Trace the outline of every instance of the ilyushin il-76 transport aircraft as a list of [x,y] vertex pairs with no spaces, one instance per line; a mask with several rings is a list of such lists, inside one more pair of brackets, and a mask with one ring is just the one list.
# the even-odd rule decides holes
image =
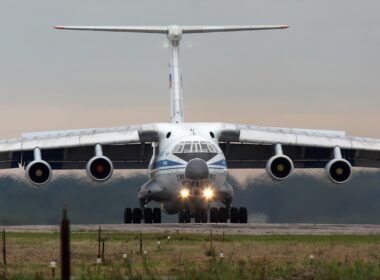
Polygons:
[[[190,223],[193,217],[196,222],[247,223],[247,209],[243,207],[238,208],[233,205],[234,189],[226,181],[227,169],[265,168],[269,177],[278,181],[286,180],[295,168],[324,168],[329,179],[337,185],[348,181],[352,173],[352,167],[380,168],[380,139],[375,139],[346,136],[345,132],[338,131],[261,127],[228,123],[185,123],[184,117],[179,58],[179,46],[183,34],[257,30],[286,29],[287,25],[261,26],[124,26],[118,27],[108,26],[54,26],[58,29],[122,32],[156,33],[167,35],[170,45],[170,123],[156,123],[110,128],[42,132],[24,134],[21,139],[1,140],[0,145],[0,169],[21,167],[25,169],[26,177],[33,185],[40,186],[47,184],[51,180],[53,170],[86,169],[87,174],[91,179],[101,182],[110,178],[114,169],[147,169],[151,179],[139,188],[138,195],[140,208],[125,208],[124,215],[124,223],[161,223],[161,208],[169,214],[178,214],[179,223]],[[152,201],[160,202],[163,207],[152,209],[146,205]]]

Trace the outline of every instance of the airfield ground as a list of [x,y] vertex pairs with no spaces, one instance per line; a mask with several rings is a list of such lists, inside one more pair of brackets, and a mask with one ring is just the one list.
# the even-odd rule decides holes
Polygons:
[[[102,225],[102,236],[105,240],[105,256],[103,265],[96,264],[98,251],[97,232],[98,226],[73,226],[71,237],[72,259],[72,268],[75,279],[165,279],[173,277],[175,279],[380,279],[380,227],[368,225],[241,225],[186,225],[171,224],[158,226],[134,225]],[[56,273],[59,280],[59,232],[57,226],[21,226],[7,228],[7,266],[0,266],[0,279],[51,279],[51,270],[48,263],[56,260],[58,267]],[[140,230],[142,234],[142,255],[140,251]],[[127,258],[123,259],[123,254],[127,254]]]

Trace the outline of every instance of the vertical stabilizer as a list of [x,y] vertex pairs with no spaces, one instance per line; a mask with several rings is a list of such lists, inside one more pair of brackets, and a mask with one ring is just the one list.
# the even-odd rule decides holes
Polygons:
[[168,38],[170,45],[170,71],[169,75],[170,91],[170,108],[171,112],[170,117],[172,123],[182,123],[184,120],[183,102],[182,85],[182,78],[181,76],[179,59],[180,53],[179,54],[180,46],[180,41],[182,37],[182,29],[178,26],[170,26],[168,33]]
[[284,29],[288,28],[288,25],[252,25],[230,26],[181,26],[173,25],[171,26],[55,26],[56,29],[71,30],[105,31],[116,32],[126,32],[151,33],[166,34],[170,44],[170,72],[169,76],[170,90],[170,117],[172,123],[180,123],[184,122],[183,100],[182,89],[182,80],[179,61],[179,50],[180,42],[182,38],[182,34],[200,33],[221,32],[266,30],[279,29]]

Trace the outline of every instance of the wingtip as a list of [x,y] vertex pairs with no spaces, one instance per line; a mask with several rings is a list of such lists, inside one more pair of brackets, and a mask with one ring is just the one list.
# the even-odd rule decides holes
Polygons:
[[66,29],[62,26],[56,25],[55,27],[54,25],[54,29]]

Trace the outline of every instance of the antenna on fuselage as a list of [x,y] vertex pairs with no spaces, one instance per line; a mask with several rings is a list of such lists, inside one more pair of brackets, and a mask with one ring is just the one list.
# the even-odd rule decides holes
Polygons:
[[170,116],[172,123],[182,123],[184,120],[183,100],[182,89],[182,82],[179,63],[179,46],[183,34],[190,33],[230,32],[233,31],[252,31],[278,29],[285,29],[289,27],[288,25],[253,25],[231,26],[184,26],[172,25],[170,26],[54,26],[55,29],[72,30],[100,31],[119,32],[153,33],[166,34],[170,44],[170,72],[169,76],[171,101]]

